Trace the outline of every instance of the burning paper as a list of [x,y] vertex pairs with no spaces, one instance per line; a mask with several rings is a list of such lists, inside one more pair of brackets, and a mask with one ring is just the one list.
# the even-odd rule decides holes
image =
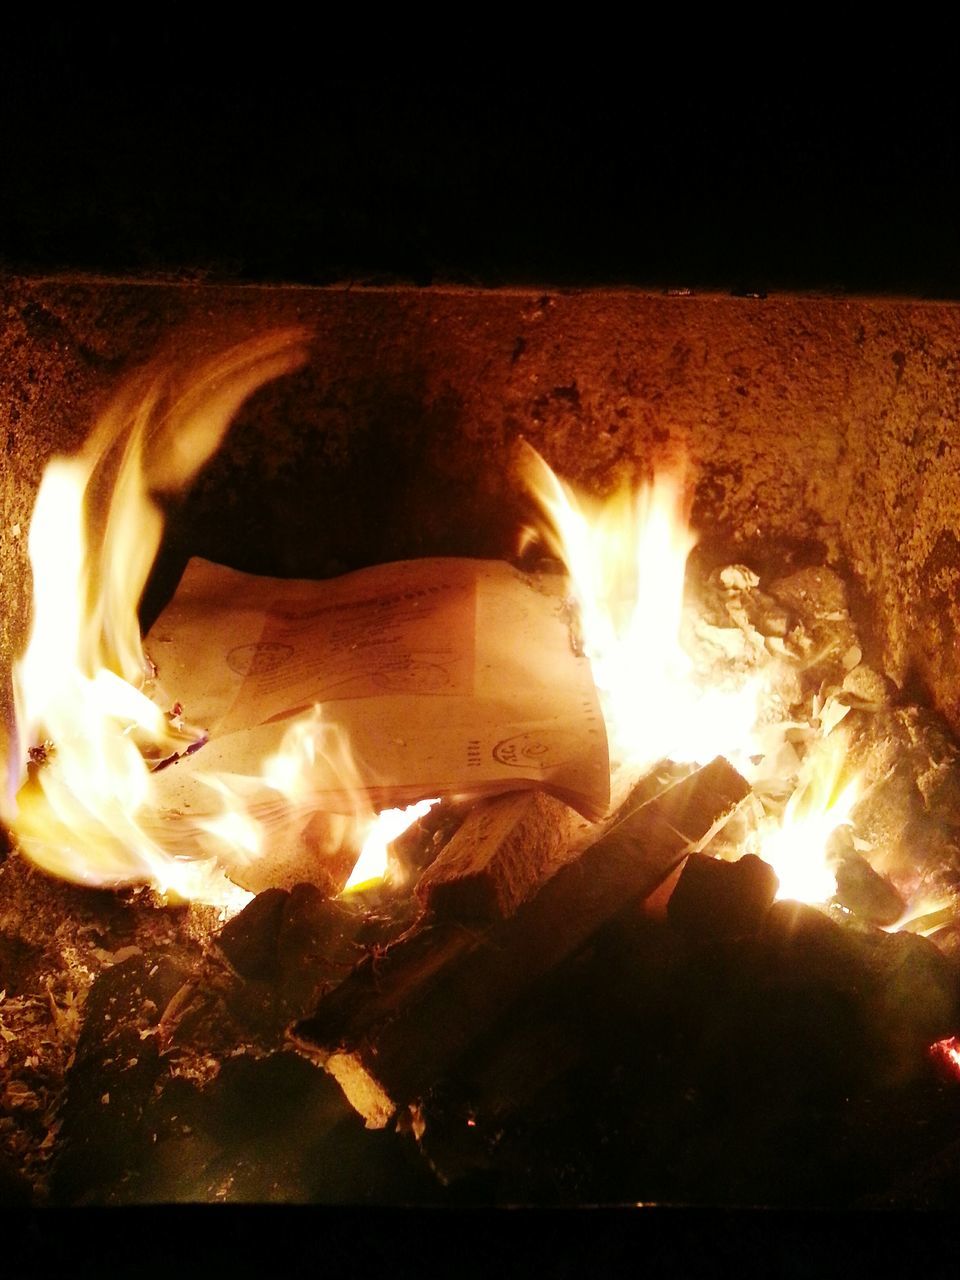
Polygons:
[[530,787],[546,787],[591,818],[604,812],[610,799],[606,736],[587,659],[574,653],[558,587],[547,579],[531,580],[503,563],[457,559],[431,559],[379,566],[324,582],[287,581],[256,577],[197,559],[191,561],[173,599],[145,641],[163,683],[210,734],[202,749],[165,769],[156,779],[167,808],[195,815],[211,805],[206,776],[262,780],[262,793],[247,812],[267,814],[279,795],[295,805],[335,813],[406,805],[430,796],[474,797]]

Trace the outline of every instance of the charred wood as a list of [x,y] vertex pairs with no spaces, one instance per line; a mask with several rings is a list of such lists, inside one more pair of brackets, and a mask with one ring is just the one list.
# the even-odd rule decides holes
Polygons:
[[754,855],[747,855],[734,862],[723,861],[701,853],[692,853],[685,863],[667,907],[667,914],[672,924],[681,931],[706,937],[748,935],[758,931],[776,895],[778,881],[772,867]]
[[846,851],[835,865],[837,888],[836,901],[865,921],[881,926],[891,926],[899,920],[905,911],[905,902],[887,877],[883,876],[873,869],[864,857],[854,851]]
[[241,911],[221,929],[217,940],[222,951],[239,974],[252,979],[272,977],[277,971],[277,944],[285,908],[290,896],[286,889],[268,889],[259,894]]
[[462,924],[446,922],[420,928],[378,958],[367,958],[344,983],[321,1001],[313,1017],[297,1023],[292,1034],[303,1051],[326,1064],[371,1124],[383,1125],[398,1106],[414,1101],[489,1025],[633,899],[647,896],[689,850],[707,842],[750,791],[746,783],[726,761],[719,759],[630,811],[577,859],[560,869],[514,916],[485,930],[472,930]]

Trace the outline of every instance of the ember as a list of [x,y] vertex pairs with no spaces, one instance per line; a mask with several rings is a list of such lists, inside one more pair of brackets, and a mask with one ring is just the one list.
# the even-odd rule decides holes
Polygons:
[[960,1040],[956,1037],[949,1037],[933,1044],[930,1051],[932,1056],[946,1067],[955,1077],[960,1078]]

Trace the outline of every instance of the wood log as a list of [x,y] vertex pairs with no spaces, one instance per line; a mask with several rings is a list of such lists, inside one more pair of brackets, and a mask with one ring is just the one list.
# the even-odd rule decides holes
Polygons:
[[685,863],[667,907],[667,915],[672,925],[691,937],[702,939],[748,936],[760,931],[767,912],[774,902],[779,883],[773,868],[755,855],[749,854],[732,863],[701,854],[690,854]]
[[460,828],[421,877],[415,892],[422,906],[439,917],[466,920],[492,920],[510,917],[550,873],[559,866],[579,831],[586,831],[590,825],[576,812],[556,798],[541,791],[526,791],[493,798],[476,804]]
[[379,957],[367,957],[344,982],[321,1001],[313,1017],[294,1024],[291,1037],[299,1049],[331,1071],[372,1128],[384,1125],[399,1107],[414,1102],[499,1017],[542,977],[573,952],[632,899],[645,898],[688,852],[703,847],[749,793],[749,786],[722,757],[633,808],[578,858],[562,868],[510,918],[482,930],[447,920],[415,930]]

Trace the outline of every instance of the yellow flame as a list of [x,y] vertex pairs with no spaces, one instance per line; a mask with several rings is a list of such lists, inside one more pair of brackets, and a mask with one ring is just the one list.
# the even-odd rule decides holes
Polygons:
[[[176,361],[151,367],[132,378],[122,389],[77,456],[54,459],[44,473],[30,526],[29,552],[34,584],[33,618],[27,649],[13,671],[16,726],[9,762],[3,816],[13,828],[25,853],[44,869],[78,882],[103,886],[147,882],[179,896],[235,903],[236,893],[210,861],[184,862],[181,849],[166,847],[151,801],[150,755],[155,759],[189,746],[190,736],[173,724],[141,690],[146,676],[137,609],[162,536],[162,516],[153,496],[180,490],[215,452],[240,404],[263,383],[304,363],[304,332],[291,329],[269,332],[184,368]],[[49,741],[53,747],[27,771],[28,747]],[[247,849],[251,835],[233,826],[229,839]]]
[[383,810],[373,819],[364,839],[360,854],[344,889],[345,893],[369,887],[386,879],[389,868],[389,847],[417,820],[425,815],[440,799],[434,798],[423,800],[406,807]]
[[852,811],[860,796],[861,782],[859,776],[843,779],[849,742],[841,729],[811,744],[803,763],[797,786],[788,800],[780,823],[772,826],[762,836],[759,855],[772,866],[780,882],[777,897],[815,904],[827,902],[837,891],[835,871],[828,856],[829,839],[837,829],[850,823]]
[[702,764],[720,753],[735,758],[751,748],[763,683],[756,677],[731,683],[731,688],[704,688],[696,681],[693,663],[679,642],[686,561],[696,541],[685,519],[682,477],[659,473],[651,485],[621,489],[603,502],[587,497],[559,479],[539,454],[528,446],[522,464],[525,482],[547,518],[543,532],[547,545],[566,564],[578,610],[584,650],[589,658],[605,717],[612,761],[634,773],[664,758]]
[[262,852],[264,837],[263,829],[244,801],[228,784],[226,780],[214,775],[198,774],[197,778],[222,798],[222,809],[220,814],[212,818],[200,818],[196,825],[231,851],[238,860],[253,859]]
[[325,834],[331,850],[339,848],[359,848],[358,858],[342,892],[368,887],[387,878],[389,863],[389,846],[440,800],[427,798],[404,808],[387,809],[375,814],[348,736],[342,725],[332,721],[322,705],[316,705],[310,713],[288,728],[279,751],[264,762],[263,780],[293,806],[316,807],[317,797],[325,794],[337,797],[325,805],[326,820]]

